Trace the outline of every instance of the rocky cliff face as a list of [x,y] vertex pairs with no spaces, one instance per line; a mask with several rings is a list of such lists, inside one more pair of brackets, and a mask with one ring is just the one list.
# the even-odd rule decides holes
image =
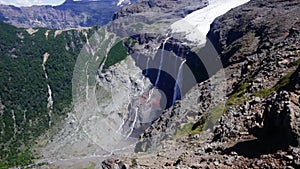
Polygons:
[[206,7],[208,4],[208,0],[190,0],[186,1],[166,0],[161,1],[155,0],[143,0],[131,5],[123,8],[119,11],[115,13],[113,18],[113,22],[109,24],[108,29],[116,33],[120,36],[126,36],[137,35],[143,33],[152,33],[165,35],[171,24],[178,20],[183,18],[188,14],[196,10]]
[[0,20],[18,27],[30,28],[31,27],[41,27],[62,29],[82,27],[89,27],[97,25],[104,25],[108,23],[112,18],[114,13],[122,7],[130,4],[136,1],[119,1],[115,0],[95,1],[78,1],[68,0],[61,5],[57,6],[41,6],[21,7],[17,7],[9,5],[0,5]]
[[[295,168],[299,167],[299,127],[300,123],[299,114],[299,61],[300,57],[299,40],[300,31],[299,12],[299,1],[264,1],[256,0],[248,3],[232,10],[215,20],[209,32],[208,37],[217,50],[224,65],[227,85],[225,89],[226,97],[213,104],[210,102],[212,88],[209,83],[210,79],[193,88],[182,100],[166,111],[162,115],[141,137],[141,141],[136,145],[136,151],[151,151],[156,153],[151,160],[139,157],[133,161],[125,157],[125,161],[135,166],[164,167],[172,166],[198,168],[205,167],[228,167],[232,168],[249,167],[272,167],[276,168],[285,167]],[[207,127],[211,123],[218,122],[214,128]],[[206,129],[213,129],[211,134],[204,132]],[[189,129],[189,123],[194,121],[193,125]],[[181,136],[183,131],[187,136]],[[150,147],[158,147],[156,150]],[[190,110],[195,107],[195,111]]]
[[[176,16],[183,17],[192,12],[201,8],[208,5],[208,1],[206,0],[197,0],[187,1],[167,0],[160,1],[158,0],[144,0],[140,1],[136,4],[126,7],[123,8],[119,11],[115,13],[113,19],[119,19],[123,17],[127,17],[144,13],[153,12],[163,13],[170,16],[174,17]],[[152,20],[154,19],[152,18],[148,18]],[[160,15],[160,19],[161,19],[162,16]]]
[[[126,29],[135,23],[129,15],[129,21],[123,18],[117,19],[106,28],[92,27],[66,30],[28,29],[19,29],[12,27],[2,30],[4,38],[0,45],[5,49],[5,59],[8,58],[8,63],[11,59],[22,60],[23,56],[32,55],[37,63],[34,68],[38,73],[43,75],[42,80],[45,84],[41,93],[45,102],[33,102],[42,104],[45,109],[49,107],[50,111],[44,110],[47,114],[47,119],[37,114],[33,117],[27,117],[27,113],[22,117],[19,111],[9,111],[4,115],[5,119],[0,129],[3,135],[7,136],[3,131],[9,127],[13,134],[18,132],[19,121],[25,121],[24,125],[29,125],[40,118],[44,119],[45,128],[41,132],[45,131],[51,125],[52,129],[35,141],[38,143],[32,148],[42,156],[36,163],[46,162],[50,165],[54,163],[60,166],[67,166],[76,159],[81,163],[86,163],[94,158],[104,158],[111,155],[116,151],[121,151],[131,147],[131,145],[139,136],[161,113],[167,101],[172,105],[173,101],[182,98],[180,94],[174,96],[174,90],[175,82],[180,83],[181,76],[180,65],[185,62],[184,58],[175,56],[173,52],[177,55],[182,56],[186,53],[192,53],[186,60],[189,64],[193,62],[193,54],[188,46],[181,45],[181,41],[161,34],[166,34],[165,26],[161,27],[164,31],[160,33],[155,30],[161,26],[159,19],[150,24],[139,20],[135,20],[149,27],[150,32],[156,32],[154,36],[140,32],[133,27],[138,34],[131,37],[132,43],[142,50],[137,53],[132,46],[131,57],[116,59],[124,50],[121,45],[115,43],[121,39],[114,34],[124,37],[130,34],[131,29]],[[70,79],[74,70],[73,81],[75,95],[73,101],[74,109],[69,111],[63,125],[59,121],[66,115],[64,109],[70,103],[71,85]],[[69,56],[68,51],[72,58],[68,65],[63,66],[64,61],[55,59],[60,51]],[[165,13],[165,21],[169,21],[165,25],[170,25],[173,19],[178,19],[184,16],[173,16]],[[104,66],[105,70],[97,70],[104,56],[109,66]],[[3,163],[7,166],[28,164],[30,159],[24,164],[20,164],[13,155],[13,163]],[[172,77],[160,70],[167,67],[174,72]],[[5,97],[4,105],[7,105],[11,97],[21,93],[13,93]],[[177,4],[171,8],[183,12],[187,9]],[[37,45],[35,53],[30,53],[31,49],[25,47],[30,44]],[[166,83],[169,91],[167,100],[162,89]],[[158,13],[152,12],[150,16],[145,12],[140,14],[152,19]],[[3,158],[8,159],[7,155],[12,149],[8,149],[3,152]],[[64,104],[56,98],[68,98],[68,103]],[[12,152],[22,152],[23,150],[16,146]],[[74,65],[77,56],[81,56],[76,60],[80,63],[73,68],[69,65]],[[66,70],[68,78],[61,80],[62,76]],[[164,53],[171,53],[170,57],[163,59]],[[178,64],[167,65],[175,59]],[[9,136],[5,142],[5,146],[9,146]],[[110,49],[115,46],[117,50],[110,53]],[[201,0],[198,7],[202,8],[204,4]],[[52,111],[52,102],[54,109],[59,106],[59,110]],[[76,2],[68,2],[64,4],[66,6]],[[13,47],[15,42],[22,46]],[[23,47],[28,50],[23,54]],[[42,58],[35,58],[39,53]],[[19,139],[18,143],[22,144],[23,140]],[[5,40],[14,37],[10,42]],[[37,133],[33,139],[41,135]],[[2,28],[9,27],[6,23]],[[78,46],[83,48],[80,53]],[[18,105],[12,105],[13,110]],[[4,72],[5,77],[10,75]],[[60,87],[66,90],[61,92]],[[19,72],[13,68],[14,73]],[[12,36],[10,30],[14,30]],[[4,91],[6,85],[2,85]],[[59,59],[65,60],[64,56]],[[109,32],[110,29],[116,33]],[[62,85],[60,81],[66,82]],[[185,2],[185,7],[189,5]],[[131,47],[130,42],[127,47]],[[28,64],[24,64],[25,69]],[[3,84],[7,83],[3,79]],[[17,81],[16,85],[21,82]]]

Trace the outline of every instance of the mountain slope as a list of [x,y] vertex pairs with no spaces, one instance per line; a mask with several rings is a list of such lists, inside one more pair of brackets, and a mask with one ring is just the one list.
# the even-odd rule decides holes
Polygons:
[[0,57],[1,76],[0,87],[0,98],[2,106],[0,121],[0,130],[1,162],[6,161],[7,166],[24,165],[30,161],[20,160],[24,151],[28,149],[28,145],[37,137],[42,134],[50,127],[59,123],[61,116],[65,114],[65,109],[70,107],[72,99],[71,84],[73,69],[77,56],[85,40],[84,32],[90,34],[94,30],[77,30],[61,31],[42,29],[19,29],[1,22],[0,44],[1,48]]
[[[86,95],[85,88],[87,84],[92,86],[95,82],[92,82],[85,73],[91,73],[95,76],[100,65],[102,65],[105,70],[127,58],[128,52],[123,42],[112,33],[106,32],[104,28],[96,27],[61,30],[41,28],[37,29],[27,29],[19,28],[0,22],[1,29],[0,32],[0,73],[1,77],[0,84],[0,163],[0,168],[7,168],[17,166],[23,166],[32,165],[34,158],[40,155],[36,153],[33,147],[41,144],[53,142],[54,135],[60,131],[63,124],[73,124],[66,121],[66,117],[85,103],[76,100]],[[78,111],[78,117],[84,112]],[[65,138],[57,138],[61,140]],[[83,92],[80,90],[84,88]]]
[[57,6],[42,6],[20,7],[16,7],[9,5],[0,5],[0,20],[18,27],[30,28],[31,27],[41,27],[63,29],[70,28],[85,27],[89,27],[97,25],[104,25],[108,23],[112,18],[113,14],[122,7],[130,4],[136,1],[128,1],[120,2],[116,0],[87,1],[78,1],[68,0],[61,5]]
[[[125,163],[134,168],[144,167],[165,168],[206,168],[299,168],[300,164],[299,133],[300,120],[299,87],[299,61],[300,57],[299,40],[300,33],[299,10],[299,1],[267,1],[255,0],[234,9],[219,17],[214,21],[208,34],[208,38],[214,45],[217,50],[224,65],[224,70],[226,74],[226,84],[220,84],[225,86],[226,98],[211,102],[212,90],[216,88],[210,84],[213,78],[203,82],[191,89],[182,100],[164,112],[160,118],[153,123],[142,136],[136,147],[136,154],[127,154],[122,157],[123,163],[116,159],[107,160],[102,163],[103,167],[111,166]],[[151,151],[148,155],[139,151]],[[213,129],[209,127],[211,123],[216,125]]]

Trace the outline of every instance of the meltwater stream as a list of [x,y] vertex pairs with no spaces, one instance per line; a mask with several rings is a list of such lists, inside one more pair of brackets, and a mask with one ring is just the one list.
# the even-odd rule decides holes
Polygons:
[[173,103],[173,105],[176,101],[178,97],[179,99],[181,96],[179,92],[181,91],[183,76],[183,67],[186,61],[186,59],[185,59],[181,62],[176,79],[176,81],[174,85]]
[[164,57],[164,51],[166,42],[171,38],[169,37],[168,37],[164,40],[163,45],[161,51],[160,62],[158,71],[157,78],[155,82],[155,86],[156,88],[158,84],[160,79],[161,71],[163,65]]

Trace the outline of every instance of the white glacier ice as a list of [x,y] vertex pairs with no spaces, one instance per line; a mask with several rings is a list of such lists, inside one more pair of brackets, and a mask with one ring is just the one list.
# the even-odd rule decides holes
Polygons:
[[188,15],[183,19],[178,21],[171,25],[172,34],[173,33],[184,33],[186,38],[189,40],[198,44],[204,44],[206,41],[206,35],[208,32],[210,28],[210,24],[219,16],[223,15],[231,9],[250,1],[251,0],[209,0],[209,5],[206,7],[198,10]]

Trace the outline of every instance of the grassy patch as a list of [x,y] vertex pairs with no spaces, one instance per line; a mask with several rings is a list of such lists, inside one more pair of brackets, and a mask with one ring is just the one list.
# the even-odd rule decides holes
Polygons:
[[107,56],[107,59],[103,68],[104,70],[109,68],[111,66],[116,64],[117,63],[118,63],[123,60],[128,56],[128,50],[125,46],[123,41],[118,42],[116,45],[115,45],[112,47]]
[[189,123],[185,124],[182,128],[180,128],[176,131],[175,138],[176,139],[186,135],[190,132],[188,131],[191,131],[193,124],[194,123]]
[[[253,79],[254,75],[252,75],[246,82],[242,83],[236,92],[229,97],[227,102],[226,105],[229,106],[235,105],[239,105],[245,103],[243,102],[249,99],[249,98],[243,95],[246,93],[247,89],[250,85]],[[263,89],[252,94],[254,96],[262,97],[264,98],[270,95],[272,92],[280,90],[288,84],[290,83],[290,79],[293,73],[294,72],[290,72],[279,80],[276,85],[272,87],[267,89]],[[289,67],[294,67],[299,65],[300,63],[300,59],[298,59],[298,60],[290,64]]]
[[220,103],[211,110],[209,116],[207,121],[206,119],[205,125],[204,123],[205,129],[207,129],[216,124],[221,117],[226,111],[227,110],[225,105],[224,103]]
[[272,88],[268,89],[263,89],[252,94],[255,96],[264,98],[268,96],[272,93]]
[[252,78],[248,80],[245,83],[241,84],[237,91],[228,98],[226,105],[229,106],[243,104],[246,99],[248,99],[243,95],[246,93],[247,89],[250,85],[252,80]]
[[199,134],[203,131],[204,127],[207,117],[205,116],[200,119],[200,120],[195,123],[188,123],[186,124],[181,128],[176,131],[175,138],[176,139],[186,135],[192,135]]
[[267,89],[263,89],[254,93],[253,95],[256,96],[265,98],[269,96],[272,92],[277,91],[281,89],[290,83],[290,79],[293,73],[294,72],[290,72],[279,80],[276,85],[272,87]]
[[291,72],[289,73],[280,79],[277,84],[273,87],[273,90],[277,91],[284,87],[285,86],[290,83],[290,81],[291,77],[294,72]]
[[199,134],[203,131],[207,117],[205,117],[207,116],[203,117],[198,121],[194,124],[193,125],[191,129],[188,133],[188,134],[192,135]]
[[[250,98],[244,95],[247,91],[247,89],[250,85],[253,79],[252,75],[246,82],[241,84],[237,91],[229,97],[226,103],[226,109],[227,109],[231,106],[236,105],[240,105],[244,103],[246,101]],[[263,89],[252,94],[254,96],[265,98],[269,96],[272,92],[280,90],[288,84],[290,83],[290,79],[293,73],[294,72],[290,72],[279,80],[276,85],[275,85],[272,87],[267,89]],[[294,61],[295,65],[299,64],[300,62],[298,59],[297,64]]]
[[96,165],[97,164],[93,163],[88,167],[86,168],[82,168],[85,169],[94,169]]
[[220,118],[226,111],[226,107],[224,103],[221,103],[219,104],[213,108],[208,116],[203,116],[195,123],[187,123],[181,128],[177,130],[175,135],[174,138],[176,139],[186,135],[190,135],[201,134],[204,130],[208,128],[212,125],[215,125]]
[[255,75],[255,73],[252,73],[249,77],[249,78],[244,81],[240,82],[239,86],[235,93],[232,94],[228,99],[226,103],[226,106],[227,108],[234,105],[239,105],[244,103],[248,98],[244,95],[247,91],[247,90],[250,86],[252,82]]

